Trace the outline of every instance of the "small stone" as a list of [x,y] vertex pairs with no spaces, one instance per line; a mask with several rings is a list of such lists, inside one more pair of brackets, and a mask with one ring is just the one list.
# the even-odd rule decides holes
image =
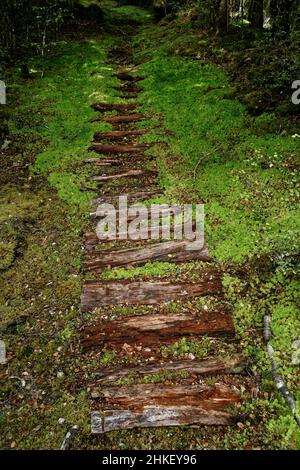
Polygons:
[[188,356],[189,359],[193,361],[194,359],[195,361],[195,356],[191,353],[189,353]]
[[65,419],[63,418],[59,418],[58,421],[59,424],[62,425],[65,423]]
[[57,378],[61,379],[62,378],[64,377],[64,372],[60,371],[58,372],[57,373]]

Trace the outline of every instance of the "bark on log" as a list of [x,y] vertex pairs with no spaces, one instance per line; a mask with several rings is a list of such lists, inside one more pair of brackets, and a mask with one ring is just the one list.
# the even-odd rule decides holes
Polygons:
[[97,118],[94,120],[100,120],[109,123],[113,124],[126,123],[131,123],[140,121],[144,119],[145,119],[145,115],[142,113],[135,113],[131,114],[125,115],[109,116],[106,116]]
[[95,158],[91,158],[83,161],[84,164],[93,164],[97,166],[119,166],[120,164],[120,160],[118,159],[113,159]]
[[175,283],[164,281],[158,282],[125,280],[121,281],[101,281],[93,280],[84,282],[83,286],[81,303],[83,311],[90,311],[102,305],[119,305],[126,304],[130,305],[139,304],[157,304],[197,297],[211,295],[217,295],[222,293],[222,286],[221,277],[218,273],[213,275],[207,273],[196,283],[189,283],[181,282]]
[[135,137],[144,135],[147,132],[144,130],[132,130],[122,131],[114,130],[116,131],[102,132],[97,132],[94,136],[94,141],[96,142],[100,142],[104,140],[121,140],[125,139],[129,137]]
[[[126,194],[128,203],[137,202],[141,202],[150,199],[154,197],[159,197],[163,195],[161,192],[157,191],[143,191],[139,192],[133,193],[128,193]],[[119,200],[119,196],[113,196],[107,195],[109,196],[102,196],[91,201],[91,205],[98,205],[104,203],[117,203]]]
[[137,428],[149,428],[175,426],[186,426],[205,425],[226,426],[233,425],[236,420],[230,413],[211,410],[207,411],[198,407],[190,407],[186,406],[176,407],[160,407],[155,406],[151,407],[145,407],[141,412],[126,410],[108,410],[102,413],[96,412],[92,412],[91,417],[91,430],[92,434],[101,434],[116,430],[132,429]]
[[92,392],[92,398],[102,398],[105,402],[105,407],[109,407],[136,411],[141,410],[147,406],[162,406],[166,407],[181,406],[199,406],[206,410],[222,411],[227,406],[240,401],[240,396],[229,387],[222,384],[210,385],[204,384],[190,385],[165,385],[157,383],[155,384],[143,384],[124,386],[109,386],[109,388],[94,389]]
[[152,364],[133,365],[125,367],[102,369],[100,372],[96,373],[97,384],[106,384],[130,377],[138,378],[150,375],[155,375],[167,371],[174,373],[184,371],[193,376],[201,376],[225,374],[238,374],[242,373],[246,365],[246,361],[244,357],[240,355],[233,355],[228,359],[224,359],[211,357],[204,360],[175,361],[170,363]]
[[119,72],[113,75],[115,76],[115,77],[122,81],[134,83],[144,80],[144,77],[138,76],[134,76],[127,72]]
[[[152,228],[157,236],[152,238],[151,228],[145,228],[140,230],[139,235],[139,240],[148,241],[146,240],[169,241],[174,238],[174,233],[178,233],[180,229],[184,234],[184,227],[179,225],[171,225],[170,229],[170,233],[166,238],[166,234],[165,230],[167,226],[161,224],[160,226]],[[109,238],[105,239],[100,239],[95,232],[88,232],[84,234],[84,238],[83,242],[86,250],[93,250],[97,248],[97,245],[107,242],[112,241]],[[117,231],[116,236],[113,240],[131,240],[129,235],[128,230],[124,232]]]
[[101,182],[113,180],[116,180],[124,178],[132,177],[145,176],[156,175],[157,173],[156,171],[144,170],[140,169],[142,170],[131,170],[121,174],[109,175],[103,175],[95,176],[90,178],[91,181]]
[[102,321],[95,325],[84,329],[81,335],[81,343],[84,350],[98,348],[109,348],[118,351],[122,351],[125,343],[131,347],[150,347],[154,350],[159,350],[162,345],[169,345],[183,338],[196,339],[204,335],[208,335],[212,337],[227,337],[232,338],[234,334],[234,328],[230,314],[223,311],[217,311],[215,312],[201,312],[197,314],[191,314],[184,312],[170,315],[166,314],[147,314],[139,316],[135,315],[112,321]]
[[151,146],[148,144],[140,144],[142,143],[122,145],[111,144],[93,143],[89,148],[90,151],[94,151],[101,154],[137,154],[141,155],[144,154],[145,149],[149,148]]
[[113,104],[105,103],[93,103],[92,108],[97,112],[103,112],[116,111],[123,112],[130,111],[136,109],[141,106],[140,104],[136,103]]
[[208,251],[206,247],[203,247],[204,241],[200,244],[199,242],[199,250],[192,249],[192,242],[186,241],[173,241],[150,245],[145,247],[140,247],[128,249],[114,250],[94,252],[93,255],[88,257],[83,263],[84,269],[89,272],[99,273],[108,268],[109,267],[114,267],[137,266],[142,265],[150,261],[161,261],[177,263],[193,260],[209,261]]

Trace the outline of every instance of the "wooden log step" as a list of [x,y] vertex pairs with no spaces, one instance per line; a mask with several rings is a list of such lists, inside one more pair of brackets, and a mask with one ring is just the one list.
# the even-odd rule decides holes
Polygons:
[[136,83],[140,81],[144,80],[144,77],[138,76],[134,76],[127,72],[119,72],[114,75],[114,76],[120,80],[123,81],[127,82]]
[[127,249],[103,251],[94,252],[92,256],[88,257],[83,263],[84,269],[89,272],[99,273],[108,268],[116,267],[139,266],[151,261],[161,261],[177,263],[194,260],[209,261],[208,251],[206,247],[203,247],[203,241],[198,250],[194,250],[195,244],[191,250],[192,243],[188,241],[171,241],[156,244],[152,244],[148,246]]
[[236,421],[235,413],[227,411],[229,406],[233,406],[241,401],[241,397],[235,392],[225,385],[207,386],[163,386],[159,387],[147,384],[143,386],[117,387],[110,392],[106,392],[108,402],[119,404],[120,409],[106,409],[101,413],[92,411],[91,420],[91,429],[93,434],[101,434],[115,430],[124,429],[195,425],[213,425],[224,426],[233,425]]
[[[140,191],[142,192],[130,193],[125,194],[127,197],[127,201],[130,203],[137,202],[141,201],[140,202],[156,197],[164,196],[161,192],[157,191]],[[98,198],[96,198],[91,201],[91,205],[98,205],[104,203],[118,203],[119,199],[120,196],[113,196],[110,195],[106,196],[102,196]]]
[[143,89],[135,83],[133,82],[128,82],[126,83],[125,83],[120,86],[114,87],[117,91],[125,93],[135,94],[139,94]]
[[[193,314],[186,312],[182,312],[171,314],[161,314],[153,313],[142,315],[127,316],[113,321],[102,321],[93,326],[84,328],[81,337],[81,343],[84,350],[98,348],[108,348],[118,351],[122,351],[125,344],[133,348],[140,347],[150,347],[154,350],[159,350],[162,345],[169,345],[183,338],[198,339],[205,335],[212,337],[227,337],[232,338],[234,335],[234,329],[231,317],[229,314],[223,311],[207,312],[203,311],[197,314]],[[87,303],[83,303],[83,308],[86,304]]]
[[122,112],[131,111],[136,109],[141,106],[140,104],[136,103],[113,104],[107,103],[93,103],[92,108],[97,112],[102,112],[117,111]]
[[109,116],[106,116],[97,118],[94,120],[101,120],[105,122],[113,124],[126,123],[131,123],[140,121],[144,119],[145,119],[145,115],[142,113],[135,113],[131,114],[125,115]]
[[103,132],[99,132],[95,133],[94,137],[94,141],[96,142],[100,142],[104,140],[122,140],[133,137],[141,136],[145,134],[146,134],[146,130],[130,130],[124,131],[114,130],[116,131]]
[[81,303],[83,311],[90,311],[102,305],[117,305],[126,304],[130,305],[139,304],[157,304],[197,297],[211,295],[217,295],[222,293],[222,287],[221,276],[218,274],[211,275],[210,273],[206,273],[197,283],[189,283],[181,282],[175,283],[164,281],[157,282],[124,280],[122,281],[105,281],[89,280],[84,282],[83,286]]
[[116,368],[106,368],[96,373],[97,379],[97,384],[104,384],[116,382],[122,379],[127,379],[128,377],[139,378],[146,376],[156,375],[166,371],[175,373],[184,371],[185,372],[192,376],[211,376],[223,374],[239,374],[243,372],[246,365],[246,359],[241,355],[236,354],[228,358],[216,358],[212,357],[202,360],[190,360],[176,361],[158,364],[151,363],[138,365],[124,366]]
[[[166,217],[170,216],[170,217],[182,214],[182,208],[179,206],[169,207],[168,204],[165,208],[163,205],[161,207],[157,206],[154,206],[148,209],[146,219],[138,213],[138,208],[142,209],[145,207],[141,207],[138,204],[128,208],[127,213],[127,220],[130,221],[134,220],[138,215],[140,215],[140,220],[150,220],[151,218],[158,221]],[[94,212],[90,213],[90,217],[94,219],[98,218],[102,218],[106,216],[107,212],[100,207]],[[120,210],[116,210],[116,219],[119,220],[120,216],[124,217],[125,213],[124,211],[120,214]]]
[[[146,240],[169,241],[174,237],[175,230],[177,234],[179,230],[184,230],[180,225],[174,225],[170,227],[170,233],[166,238],[166,225],[162,224],[152,229],[155,231],[156,238],[152,237],[151,229],[148,227],[144,228],[139,231],[139,240],[148,241]],[[95,232],[88,232],[84,234],[83,241],[86,250],[92,250],[96,248],[98,244],[111,241],[109,238],[105,239],[100,239]],[[127,231],[121,232],[117,231],[116,236],[116,240],[130,240],[129,234],[127,229]]]
[[228,405],[236,403],[240,401],[240,395],[229,387],[222,384],[210,385],[204,384],[190,385],[167,385],[155,383],[157,384],[141,384],[125,386],[110,386],[106,388],[95,388],[92,392],[92,398],[103,398],[106,406],[121,408],[129,410],[137,410],[142,409],[146,406],[192,406],[200,406],[207,410],[224,410]]
[[119,179],[133,177],[144,176],[157,175],[157,171],[144,170],[141,169],[137,170],[130,170],[126,172],[120,174],[110,175],[103,175],[95,176],[90,178],[91,181],[102,182],[113,180],[117,180]]
[[95,158],[91,158],[83,161],[84,164],[93,164],[97,166],[109,166],[107,167],[114,166],[119,166],[120,164],[120,160],[118,159],[107,159]]
[[89,150],[94,151],[101,154],[143,154],[145,150],[151,146],[150,144],[142,144],[142,143],[119,145],[115,144],[111,144],[93,143],[89,148]]
[[175,426],[198,426],[202,425],[227,426],[231,426],[235,424],[236,420],[233,416],[228,413],[202,410],[200,407],[190,407],[186,406],[176,407],[146,407],[141,411],[119,410],[106,411],[102,413],[96,412],[92,412],[91,417],[91,434],[102,434],[117,430],[128,430],[136,428],[153,428]]

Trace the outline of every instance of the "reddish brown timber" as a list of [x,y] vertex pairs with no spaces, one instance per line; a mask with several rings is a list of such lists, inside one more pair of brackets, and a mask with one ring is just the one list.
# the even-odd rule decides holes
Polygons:
[[96,142],[100,142],[104,140],[123,140],[131,137],[135,137],[144,135],[147,132],[144,130],[129,130],[125,131],[115,130],[116,131],[102,132],[97,132],[94,136],[94,141]]
[[128,145],[130,144],[121,145],[111,144],[93,143],[93,145],[89,147],[89,150],[94,151],[101,154],[143,154],[145,150],[146,149],[150,147],[150,144],[143,144],[139,143]]
[[228,313],[223,311],[209,312],[203,311],[196,314],[185,312],[170,314],[149,313],[151,314],[129,316],[124,318],[112,321],[102,321],[93,326],[85,328],[81,335],[81,343],[84,349],[105,348],[110,348],[117,351],[122,351],[125,344],[134,347],[151,347],[153,350],[158,349],[163,345],[169,345],[183,338],[197,339],[202,336],[207,335],[211,337],[219,337],[226,336],[232,338],[234,334],[234,329],[231,317]]
[[114,75],[114,76],[119,79],[119,80],[124,81],[135,83],[139,81],[145,80],[144,79],[144,78],[140,76],[133,76],[129,74],[131,73],[125,72],[119,72]]
[[140,104],[136,103],[113,104],[105,103],[93,103],[92,108],[96,111],[100,112],[115,111],[123,112],[130,111],[136,109],[141,106]]
[[119,179],[131,177],[145,176],[156,175],[157,173],[156,171],[144,170],[141,169],[137,170],[131,170],[120,174],[110,175],[103,175],[95,176],[90,178],[91,181],[102,182]]
[[134,113],[126,115],[107,116],[96,118],[96,120],[101,120],[105,122],[113,124],[126,123],[137,122],[142,120],[145,119],[145,115],[142,113]]
[[142,90],[142,88],[135,83],[133,82],[128,82],[126,83],[125,83],[120,86],[114,87],[117,91],[133,94],[133,93],[136,94],[140,93]]
[[188,241],[171,241],[140,247],[127,249],[103,251],[94,252],[92,256],[85,260],[83,266],[86,271],[98,273],[109,267],[116,267],[135,266],[142,265],[150,261],[161,261],[177,263],[193,260],[210,261],[208,254],[207,248],[203,247],[203,243],[199,244],[199,249],[192,248],[192,243]]
[[124,280],[120,281],[99,281],[95,280],[85,281],[83,285],[81,306],[83,311],[90,311],[102,305],[113,305],[126,304],[130,305],[139,304],[156,304],[202,296],[222,294],[222,286],[221,277],[219,273],[212,274],[208,272],[201,279],[194,283],[179,282],[175,283],[164,281],[157,282]]
[[105,402],[105,407],[110,406],[114,408],[116,407],[129,410],[140,410],[147,406],[199,406],[206,410],[211,410],[220,411],[225,409],[228,405],[240,402],[240,395],[229,387],[223,384],[209,385],[204,383],[195,385],[166,385],[157,383],[155,384],[141,384],[125,386],[117,386],[101,387],[101,389],[94,389],[92,393],[92,398],[103,398]]
[[105,384],[119,381],[124,378],[137,378],[154,375],[167,371],[175,373],[183,371],[192,376],[200,376],[227,374],[239,374],[243,372],[246,365],[246,359],[241,355],[236,354],[228,358],[218,358],[212,357],[202,360],[189,360],[166,362],[159,364],[148,363],[148,364],[133,365],[125,367],[111,368],[101,369],[101,371],[96,373],[97,384]]
[[[154,197],[159,197],[163,195],[161,192],[157,191],[140,191],[142,192],[130,193],[125,194],[127,197],[127,201],[130,202],[128,203],[141,201],[141,202]],[[116,203],[118,202],[121,195],[119,196],[113,196],[107,195],[109,196],[102,196],[91,201],[91,205],[97,205],[103,203]]]

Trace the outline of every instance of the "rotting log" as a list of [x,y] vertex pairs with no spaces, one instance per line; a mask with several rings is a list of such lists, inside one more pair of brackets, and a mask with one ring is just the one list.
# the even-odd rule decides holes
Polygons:
[[91,415],[91,429],[93,434],[101,434],[115,430],[139,428],[147,428],[173,426],[200,425],[213,425],[224,426],[233,425],[237,419],[236,413],[227,411],[229,406],[233,406],[241,401],[240,395],[225,385],[208,386],[202,385],[185,387],[181,386],[161,386],[144,384],[144,385],[127,387],[119,387],[105,391],[107,403],[119,404],[120,409],[106,409],[101,413],[94,411]]
[[[131,221],[135,219],[139,214],[140,220],[153,220],[158,221],[163,218],[176,216],[178,215],[182,215],[183,211],[181,207],[177,205],[171,206],[157,205],[147,209],[147,213],[145,218],[139,213],[146,208],[135,203],[135,205],[128,207],[127,214],[125,214],[125,211],[116,210],[115,214],[116,216],[116,220],[118,220],[122,217],[127,216],[127,221]],[[106,216],[107,212],[100,207],[94,212],[90,213],[90,217],[93,219],[102,218]]]
[[117,305],[126,304],[130,305],[139,304],[156,304],[202,296],[213,295],[217,295],[222,293],[222,288],[221,275],[217,273],[212,274],[212,271],[207,271],[198,281],[193,283],[160,281],[156,282],[124,280],[116,281],[110,281],[88,280],[83,283],[82,298],[82,307],[83,311],[90,311],[102,305]]
[[131,123],[140,121],[144,119],[145,119],[145,115],[142,113],[134,113],[126,115],[107,116],[103,116],[96,118],[96,120],[100,120],[109,123],[113,124],[126,123]]
[[136,109],[141,106],[140,104],[136,103],[113,104],[107,103],[93,103],[92,108],[97,112],[104,112],[115,111],[122,112],[131,111]]
[[103,175],[95,176],[90,178],[91,181],[102,182],[113,180],[117,180],[119,179],[131,177],[146,176],[156,175],[157,173],[156,171],[144,170],[141,169],[137,170],[131,170],[120,174],[110,175]]
[[143,154],[145,150],[146,149],[150,147],[150,145],[148,144],[142,144],[142,143],[119,145],[115,144],[111,144],[93,143],[89,148],[90,151],[94,151],[101,154]]
[[115,130],[116,131],[100,132],[95,133],[94,137],[94,141],[96,142],[100,142],[104,140],[123,140],[130,137],[135,137],[144,135],[147,132],[144,130],[129,130],[125,131]]
[[118,159],[111,159],[91,158],[83,161],[84,164],[93,164],[97,166],[116,166],[120,165],[120,160]]
[[122,81],[133,83],[136,83],[145,79],[141,76],[134,76],[127,72],[119,72],[113,75],[115,76],[115,77]]
[[196,407],[183,406],[179,407],[163,407],[152,406],[144,408],[142,411],[118,410],[108,410],[102,413],[96,412],[92,412],[91,417],[91,430],[92,434],[101,434],[110,432],[115,430],[119,430],[139,428],[149,428],[175,426],[197,426],[204,425],[227,426],[233,425],[236,420],[231,414],[222,411],[204,410],[198,406]]
[[157,384],[142,384],[123,386],[114,386],[94,388],[92,392],[92,398],[102,398],[105,403],[105,407],[109,407],[136,411],[141,410],[147,406],[162,406],[166,407],[181,406],[198,406],[205,410],[223,411],[228,405],[236,403],[240,401],[240,395],[228,386],[219,383],[215,385],[202,384],[192,385],[168,385],[156,383]]
[[[149,240],[162,241],[169,241],[175,238],[174,234],[179,233],[180,229],[184,235],[184,226],[179,224],[170,226],[162,224],[158,226],[141,228],[139,231],[139,235],[138,239],[134,239],[135,244],[137,240],[142,240],[146,242]],[[112,240],[109,238],[99,238],[96,232],[85,232],[83,239],[83,243],[86,250],[92,250],[96,249],[98,245]],[[121,240],[131,240],[128,230],[123,232],[117,231],[115,235],[114,241]],[[153,233],[156,233],[154,238]]]
[[102,384],[110,383],[131,377],[136,378],[140,378],[146,376],[156,375],[168,371],[168,372],[179,373],[183,371],[192,376],[201,376],[227,374],[239,374],[243,372],[246,365],[246,359],[241,355],[236,354],[228,358],[219,358],[212,357],[202,360],[189,360],[165,362],[159,364],[155,363],[141,364],[115,368],[106,368],[96,373],[96,383],[101,385]]
[[[125,194],[127,196],[127,200],[129,203],[141,201],[140,202],[150,199],[154,197],[159,197],[163,195],[160,191],[140,191],[142,192],[130,193]],[[98,198],[96,198],[91,201],[91,205],[98,205],[104,203],[118,203],[121,193],[120,196],[109,196],[111,195],[105,196],[105,195]],[[122,194],[123,197],[125,195],[123,194]]]
[[199,248],[196,251],[194,242],[184,241],[175,241],[165,242],[134,248],[125,249],[93,252],[93,256],[88,256],[83,263],[83,268],[89,272],[99,273],[109,267],[139,266],[151,261],[159,261],[176,263],[189,261],[193,260],[210,261],[207,248],[203,246],[205,241],[203,239],[203,243],[198,243]]
[[162,345],[169,345],[183,338],[196,339],[205,335],[212,337],[227,337],[232,338],[234,335],[234,329],[230,313],[219,310],[211,312],[202,311],[196,314],[192,314],[185,312],[166,314],[153,313],[142,315],[134,315],[111,321],[105,321],[99,322],[95,325],[83,329],[81,336],[81,343],[84,350],[99,348],[108,348],[118,351],[122,351],[125,344],[131,347],[150,347],[154,350],[159,350]]

